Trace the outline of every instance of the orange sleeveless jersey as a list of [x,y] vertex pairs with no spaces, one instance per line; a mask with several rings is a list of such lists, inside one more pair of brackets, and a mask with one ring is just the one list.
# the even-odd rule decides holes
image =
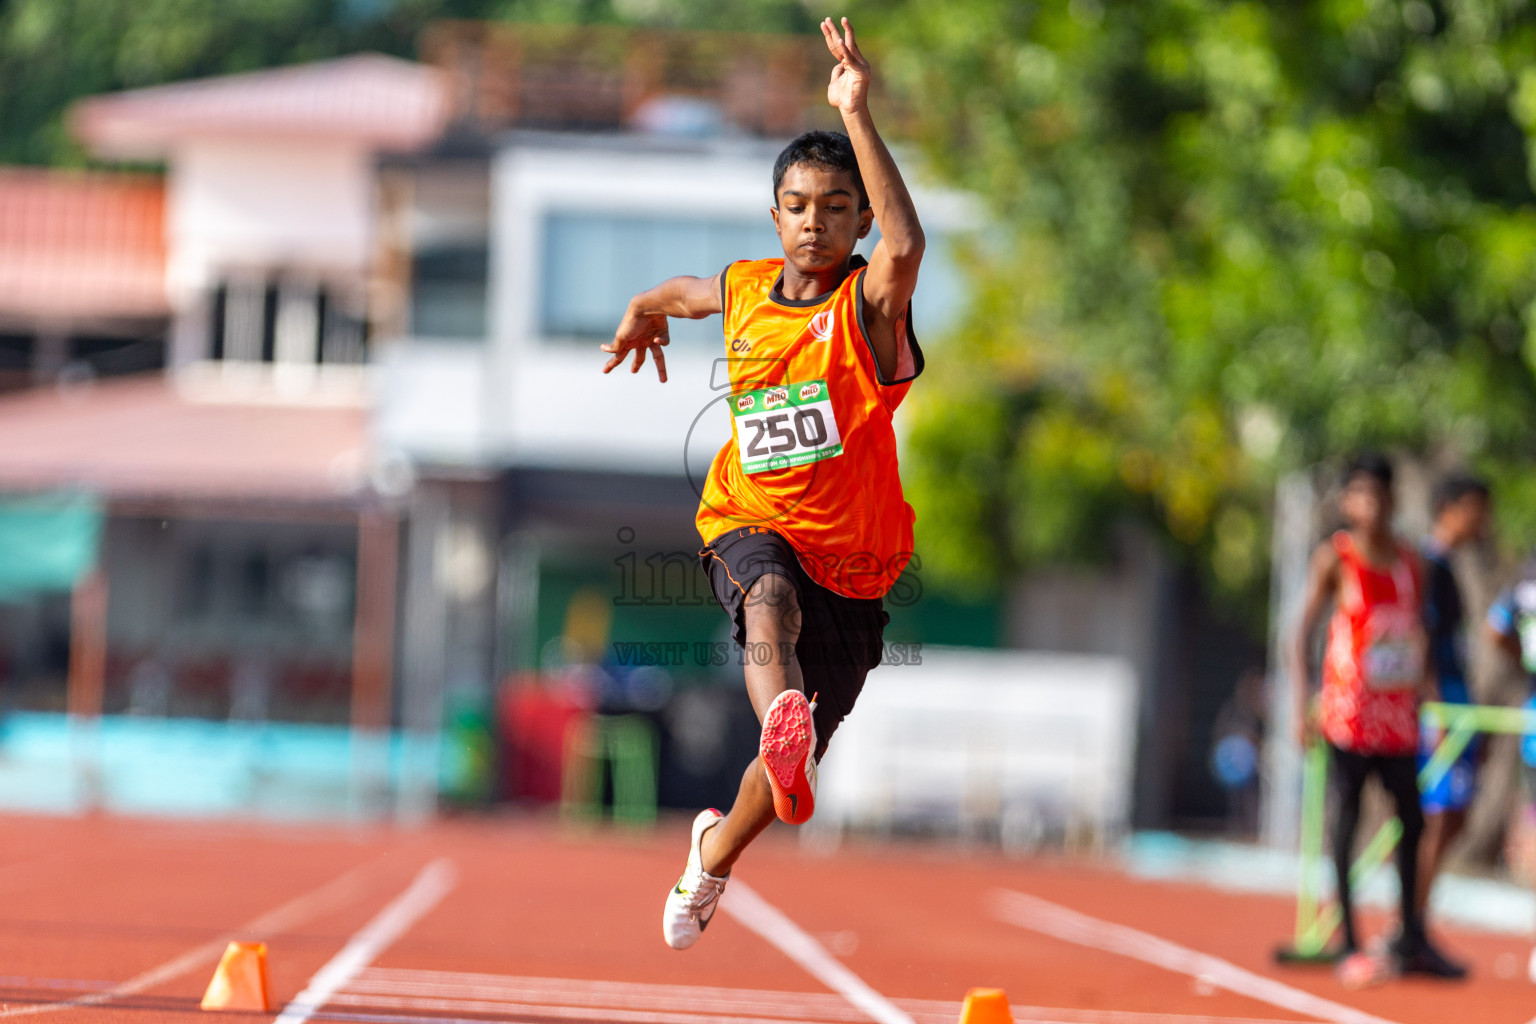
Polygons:
[[910,313],[897,323],[898,363],[893,380],[881,380],[862,320],[864,262],[856,256],[854,269],[833,292],[810,300],[786,300],[778,290],[784,259],[733,262],[722,275],[722,306],[731,391],[727,401],[733,417],[733,438],[714,456],[695,523],[706,544],[730,530],[748,527],[775,531],[790,543],[811,580],[849,598],[881,598],[892,586],[911,556],[914,514],[902,495],[892,415],[923,366],[923,357],[909,326]]

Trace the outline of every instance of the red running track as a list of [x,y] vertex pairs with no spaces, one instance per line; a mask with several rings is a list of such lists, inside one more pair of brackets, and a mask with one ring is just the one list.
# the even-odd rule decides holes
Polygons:
[[[575,835],[533,818],[452,822],[417,831],[196,824],[99,819],[4,818],[0,820],[0,1018],[139,1022],[207,1020],[196,1006],[224,943],[235,936],[269,943],[273,995],[285,1023],[440,1024],[457,1021],[620,1024],[743,1024],[887,1020],[929,1024],[954,1021],[965,990],[984,985],[1007,989],[1018,1024],[1248,1024],[1271,1021],[1527,1024],[1536,1014],[1536,987],[1523,979],[1528,942],[1448,930],[1446,943],[1473,962],[1474,979],[1462,985],[1411,980],[1349,993],[1327,971],[1276,968],[1269,956],[1292,922],[1289,901],[1129,878],[1108,865],[1054,858],[1020,860],[933,846],[848,847],[824,856],[803,851],[788,828],[775,826],[741,863],[725,907],[697,948],[680,954],[661,942],[660,908],[686,857],[687,818],[671,819],[644,836],[605,830]],[[272,1020],[275,1014],[224,1014],[231,1019]],[[318,1006],[291,1005],[307,988]]]

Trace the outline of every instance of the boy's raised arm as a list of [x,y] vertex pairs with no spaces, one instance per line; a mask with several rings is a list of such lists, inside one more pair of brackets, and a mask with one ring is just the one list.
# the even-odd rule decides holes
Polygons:
[[843,17],[841,36],[829,17],[820,26],[829,49],[839,63],[832,71],[828,89],[828,102],[839,110],[859,164],[860,173],[881,234],[862,283],[866,305],[866,324],[882,376],[889,379],[897,373],[897,324],[904,318],[916,284],[926,241],[914,204],[890,153],[873,124],[867,104],[872,67],[859,50],[851,24]]
[[683,276],[673,277],[633,297],[612,341],[599,347],[602,351],[612,355],[602,368],[607,375],[633,353],[631,372],[638,372],[644,364],[647,352],[652,352],[660,381],[666,383],[667,377],[663,347],[669,344],[668,317],[699,319],[721,312],[721,274],[709,278]]

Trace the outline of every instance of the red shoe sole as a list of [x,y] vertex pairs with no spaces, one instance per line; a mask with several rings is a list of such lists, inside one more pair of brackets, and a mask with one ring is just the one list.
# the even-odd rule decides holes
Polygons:
[[785,691],[770,708],[764,719],[760,743],[760,756],[768,775],[777,816],[788,824],[799,825],[810,819],[814,812],[814,793],[805,773],[805,763],[811,752],[813,726],[810,705],[804,695],[797,691]]

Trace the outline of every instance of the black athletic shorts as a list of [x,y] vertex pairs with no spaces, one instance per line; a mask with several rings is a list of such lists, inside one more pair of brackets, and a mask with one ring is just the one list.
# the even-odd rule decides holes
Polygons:
[[700,550],[701,563],[717,600],[733,621],[733,638],[743,650],[743,657],[778,657],[778,653],[762,648],[746,648],[745,605],[753,583],[766,574],[779,574],[790,580],[797,594],[802,619],[794,651],[802,672],[806,694],[817,698],[814,720],[818,743],[816,755],[819,761],[839,723],[853,708],[868,672],[882,662],[884,627],[890,622],[881,599],[861,599],[842,596],[814,582],[803,569],[793,549],[780,534],[762,527],[745,527],[723,534]]

